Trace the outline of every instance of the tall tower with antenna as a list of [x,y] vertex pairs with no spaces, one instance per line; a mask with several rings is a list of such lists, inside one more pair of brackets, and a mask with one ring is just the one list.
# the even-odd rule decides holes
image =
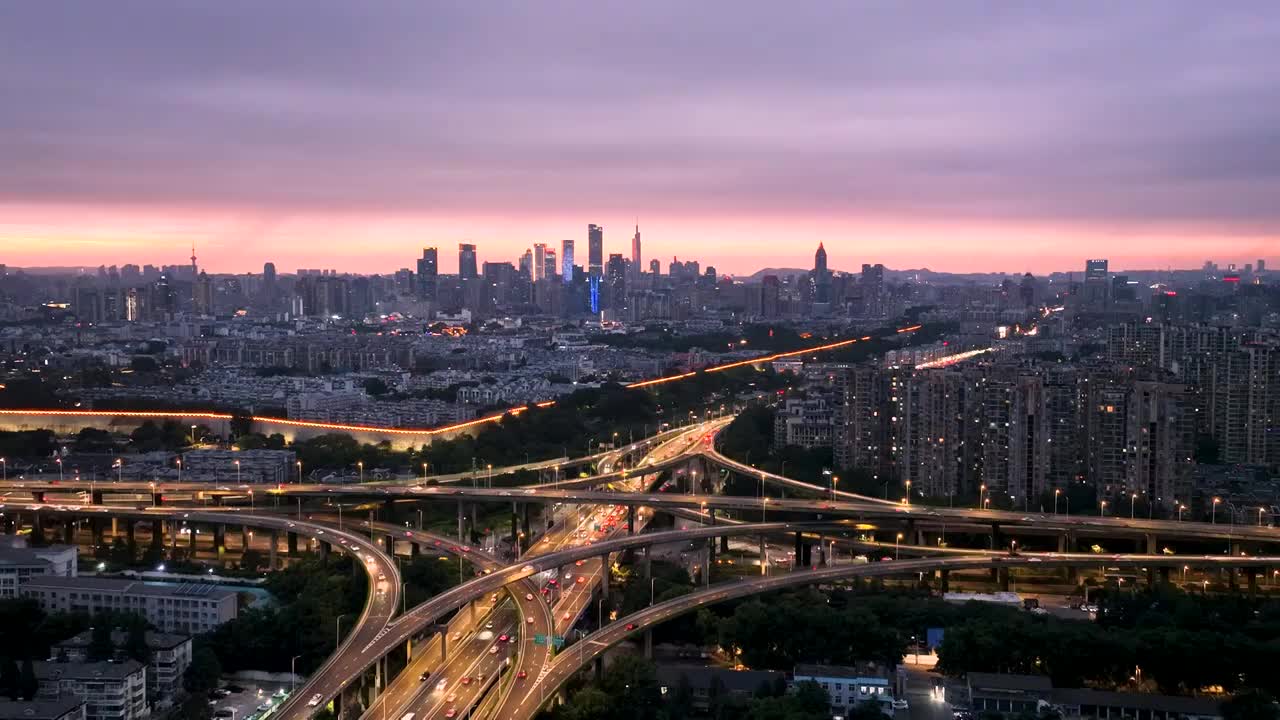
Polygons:
[[191,249],[191,270],[193,279],[197,277],[198,275],[196,248],[194,240],[193,239]]

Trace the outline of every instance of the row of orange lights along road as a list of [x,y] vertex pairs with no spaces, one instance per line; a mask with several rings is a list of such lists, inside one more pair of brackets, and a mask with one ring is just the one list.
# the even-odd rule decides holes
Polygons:
[[[457,431],[497,421],[508,415],[517,415],[526,410],[528,406],[512,407],[503,412],[464,422],[433,428],[411,429],[321,422],[252,415],[251,420],[257,423],[315,429],[358,432],[363,431],[403,435],[435,435]],[[233,416],[228,413],[194,412],[34,409],[0,409],[0,415],[29,415],[81,417],[112,417],[154,419],[185,418],[189,419],[230,420]],[[863,341],[872,340],[871,335],[807,348],[748,359],[705,368],[700,372],[711,373],[793,357],[839,349]],[[687,372],[631,383],[625,386],[630,389],[644,388],[694,377],[698,372]],[[913,325],[895,330],[897,334],[909,333],[920,329],[922,325]],[[534,407],[543,408],[556,404],[554,400],[536,403]]]

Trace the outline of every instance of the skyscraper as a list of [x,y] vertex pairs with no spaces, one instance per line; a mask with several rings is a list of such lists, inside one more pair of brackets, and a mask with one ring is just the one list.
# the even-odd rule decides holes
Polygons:
[[588,224],[588,274],[599,278],[603,273],[604,267],[603,244],[603,227],[593,224]]
[[661,264],[659,260],[654,259],[649,262],[649,272],[655,277],[661,275]]
[[535,243],[533,247],[533,279],[536,281],[546,278],[546,243]]
[[557,268],[557,257],[556,252],[552,247],[545,250],[543,278],[549,280],[554,279]]
[[518,264],[518,269],[519,273],[529,280],[533,280],[533,255],[531,250],[526,249],[519,259]]
[[422,258],[417,261],[416,295],[419,299],[434,301],[436,298],[438,278],[438,252],[436,247],[423,248]]
[[638,276],[643,272],[641,238],[637,222],[632,240],[632,246],[631,269],[633,274]]
[[561,274],[564,283],[567,284],[571,283],[573,279],[574,255],[574,248],[575,242],[571,239],[566,239],[562,241],[561,263],[562,262]]
[[1108,298],[1109,285],[1108,278],[1108,261],[1104,259],[1087,259],[1086,264],[1084,282],[1082,292],[1082,300],[1087,305],[1098,307],[1105,304]]
[[831,280],[827,265],[827,254],[821,241],[815,253],[813,276],[815,293],[814,298],[816,303],[829,303]]
[[475,244],[466,244],[464,243],[459,245],[459,277],[464,280],[478,278],[476,250]]

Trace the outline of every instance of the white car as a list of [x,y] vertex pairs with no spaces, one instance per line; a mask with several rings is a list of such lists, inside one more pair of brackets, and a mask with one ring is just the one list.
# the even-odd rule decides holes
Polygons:
[[308,706],[312,707],[317,706],[322,702],[323,698],[321,694],[317,693],[312,696],[308,702]]

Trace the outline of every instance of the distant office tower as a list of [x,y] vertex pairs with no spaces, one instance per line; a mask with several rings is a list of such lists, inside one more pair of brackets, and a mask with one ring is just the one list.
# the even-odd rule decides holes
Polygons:
[[263,279],[265,284],[274,284],[277,278],[277,271],[273,262],[265,262],[263,269]]
[[626,290],[626,274],[627,268],[626,261],[620,253],[610,254],[606,270],[606,278],[608,293],[608,301],[606,308],[614,310],[620,310],[625,306]]
[[766,319],[775,319],[779,317],[780,282],[778,276],[770,274],[763,277],[761,287],[761,316]]
[[1081,299],[1084,305],[1098,310],[1107,303],[1109,297],[1110,283],[1108,277],[1108,261],[1104,259],[1088,259],[1086,263],[1084,280],[1081,292]]
[[659,260],[654,259],[649,262],[649,273],[656,277],[661,274],[661,264]]
[[562,262],[561,271],[562,279],[565,284],[572,283],[574,274],[573,270],[574,264],[574,251],[575,241],[571,239],[566,239],[562,241],[561,264]]
[[422,258],[417,261],[417,285],[416,294],[419,299],[432,301],[436,300],[438,277],[438,252],[436,247],[423,248]]
[[588,224],[588,274],[595,277],[600,277],[603,273],[604,267],[603,263],[604,259],[603,252],[603,227],[593,224]]
[[518,260],[518,272],[531,282],[533,278],[534,258],[531,250],[527,249]]
[[475,244],[464,244],[459,244],[459,277],[464,280],[478,278],[476,248]]
[[866,264],[862,265],[860,282],[863,300],[863,316],[868,317],[882,317],[884,313],[884,299],[883,294],[884,266],[878,263],[874,265]]
[[212,281],[205,272],[200,272],[193,287],[193,298],[195,311],[200,314],[212,314],[213,310],[213,286]]
[[643,269],[642,259],[641,235],[637,223],[632,241],[632,247],[631,268],[634,275],[640,275]]
[[1260,274],[1265,272],[1266,268],[1266,264],[1265,259],[1258,259],[1256,265],[1256,271]]
[[818,303],[831,303],[831,276],[827,266],[827,254],[821,241],[815,253],[815,259],[813,272],[814,292],[814,300]]
[[557,255],[555,250],[548,247],[545,251],[543,277],[548,280],[555,278],[557,267]]
[[533,247],[533,279],[536,281],[546,278],[546,243],[536,243]]

